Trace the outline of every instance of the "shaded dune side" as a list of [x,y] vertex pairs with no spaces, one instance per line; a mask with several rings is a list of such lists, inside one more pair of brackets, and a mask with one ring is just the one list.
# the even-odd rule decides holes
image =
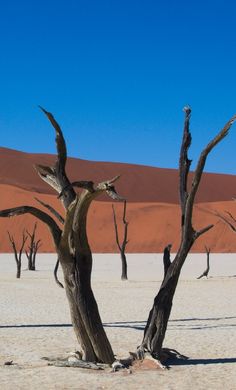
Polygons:
[[[72,158],[68,158],[67,170],[70,181],[83,180],[91,180],[97,182],[109,179],[119,174],[122,176],[116,185],[117,190],[130,202],[158,202],[176,204],[178,203],[178,170],[159,168],[130,164],[103,162],[96,162]],[[53,190],[39,178],[33,167],[34,164],[53,165],[55,159],[55,155],[39,154],[30,154],[0,147],[0,184],[6,184],[11,185],[31,191],[47,194],[54,194]],[[197,197],[197,202],[206,202],[227,201],[232,199],[236,194],[236,175],[229,175],[204,173]],[[103,201],[110,201],[104,196],[100,198]]]
[[[173,253],[177,250],[180,237],[180,213],[179,206],[175,204],[143,202],[137,203],[128,203],[127,210],[127,219],[129,222],[129,242],[127,246],[127,253],[134,253],[161,252],[166,244],[173,243]],[[212,214],[212,211],[217,210],[221,212],[227,210],[236,216],[236,202],[232,201],[220,202],[200,203],[196,205],[194,213],[194,227],[200,229],[211,223],[215,224],[214,228],[202,236],[195,244],[192,250],[194,252],[205,252],[205,245],[211,248],[211,252],[236,252],[236,234],[232,232],[227,226]],[[111,204],[110,202],[94,202],[90,209],[88,217],[88,230],[89,240],[93,252],[98,253],[113,253],[117,252],[114,233]],[[35,192],[29,192],[19,188],[7,185],[0,185],[0,209],[15,207],[21,205],[32,205],[40,208],[44,210],[34,199],[34,197],[39,197],[45,202],[50,204],[62,214],[64,212],[62,207],[55,195],[43,194],[39,194]],[[0,218],[0,253],[13,252],[8,242],[7,229],[15,236],[16,242],[19,246],[23,229],[33,230],[32,229],[36,219],[28,214],[11,218]],[[45,225],[38,221],[37,237],[42,239],[42,243],[41,252],[55,252],[49,231]],[[123,208],[122,203],[116,203],[115,207],[119,224],[119,229],[122,233],[122,224],[120,224]]]

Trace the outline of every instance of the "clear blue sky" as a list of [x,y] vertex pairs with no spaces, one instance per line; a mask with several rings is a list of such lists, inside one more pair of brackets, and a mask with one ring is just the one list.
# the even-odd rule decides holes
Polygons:
[[[193,139],[190,155],[195,161],[198,152],[236,111],[236,2],[224,0],[187,1],[129,0],[10,0],[0,2],[0,70],[0,146],[31,152],[55,153],[54,132],[36,105],[41,105],[53,113],[63,129],[67,142],[69,155],[86,159],[127,162],[164,167],[177,167],[183,123],[182,107],[188,103],[192,108],[192,118],[191,127]],[[236,124],[227,139],[213,152],[206,167],[206,171],[236,174]]]

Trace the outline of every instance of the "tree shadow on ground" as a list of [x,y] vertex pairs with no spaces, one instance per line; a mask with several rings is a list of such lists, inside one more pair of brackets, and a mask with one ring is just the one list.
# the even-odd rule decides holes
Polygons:
[[[171,330],[172,327],[176,327],[180,330],[198,330],[203,329],[216,328],[235,327],[236,325],[235,323],[231,323],[213,324],[212,325],[206,324],[191,324],[192,322],[197,321],[212,321],[229,320],[236,319],[236,316],[228,316],[223,317],[201,318],[170,319],[169,323],[169,329]],[[146,321],[127,321],[126,322],[120,321],[115,322],[103,323],[103,327],[116,328],[134,329],[136,330],[143,331],[146,325]],[[64,327],[72,327],[70,323],[65,324],[22,324],[4,325],[0,325],[0,329],[9,328],[34,328],[53,327],[57,328]],[[186,323],[182,325],[181,323]]]
[[189,359],[185,360],[181,359],[172,359],[168,360],[168,364],[169,366],[190,365],[202,365],[219,364],[236,363],[236,358],[214,358],[212,359]]

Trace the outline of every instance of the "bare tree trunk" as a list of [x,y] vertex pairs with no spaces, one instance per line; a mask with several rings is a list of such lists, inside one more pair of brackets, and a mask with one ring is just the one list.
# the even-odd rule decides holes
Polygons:
[[205,270],[197,279],[200,279],[205,276],[207,279],[210,268],[210,248],[208,248],[205,246],[207,257],[207,266]]
[[207,226],[199,231],[195,231],[192,225],[192,216],[195,197],[199,186],[206,159],[210,151],[227,135],[230,128],[236,117],[232,118],[221,131],[206,147],[201,153],[189,192],[188,191],[188,176],[191,162],[188,158],[188,152],[191,142],[191,135],[189,129],[189,124],[191,111],[189,107],[185,107],[185,120],[182,144],[180,153],[179,168],[179,174],[180,182],[179,187],[181,211],[182,211],[181,222],[182,234],[180,246],[175,258],[168,269],[158,293],[154,300],[153,306],[149,314],[147,324],[145,328],[143,340],[138,350],[137,354],[142,357],[147,350],[149,352],[160,361],[163,343],[172,306],[173,299],[176,289],[182,267],[189,252],[193,244],[198,237],[213,227],[213,225]]
[[125,252],[121,252],[121,256],[122,268],[121,278],[122,280],[126,280],[128,279],[127,270],[127,262]]
[[79,343],[82,349],[82,356],[84,360],[95,362],[105,362],[111,364],[114,360],[114,355],[112,349],[105,333],[99,313],[97,304],[92,291],[90,278],[92,266],[92,257],[90,252],[75,254],[75,256],[67,259],[67,263],[65,265],[65,257],[61,262],[64,275],[64,285],[69,303],[73,327]]
[[121,278],[122,280],[126,280],[128,279],[127,270],[127,262],[125,252],[127,243],[128,243],[127,237],[128,235],[128,223],[126,220],[126,201],[124,201],[123,217],[124,233],[123,239],[121,244],[119,239],[118,228],[116,218],[115,209],[113,205],[112,204],[113,216],[114,223],[116,242],[120,252],[122,268]]

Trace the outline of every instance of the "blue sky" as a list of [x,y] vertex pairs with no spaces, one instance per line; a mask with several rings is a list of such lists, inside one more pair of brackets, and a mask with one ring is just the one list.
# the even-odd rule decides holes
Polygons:
[[[190,155],[195,162],[201,149],[236,111],[236,35],[235,31],[236,13],[236,1],[197,1],[111,0],[59,0],[25,1],[0,1],[0,70],[0,146],[31,152],[55,153],[54,132],[36,105],[41,105],[52,112],[62,127],[70,156],[94,160],[128,162],[154,166],[176,168],[178,164],[178,156],[182,133],[183,121],[182,107],[188,103],[192,108],[191,128],[193,139]],[[215,150],[210,157],[206,167],[206,171],[236,174],[236,124],[230,134]]]

